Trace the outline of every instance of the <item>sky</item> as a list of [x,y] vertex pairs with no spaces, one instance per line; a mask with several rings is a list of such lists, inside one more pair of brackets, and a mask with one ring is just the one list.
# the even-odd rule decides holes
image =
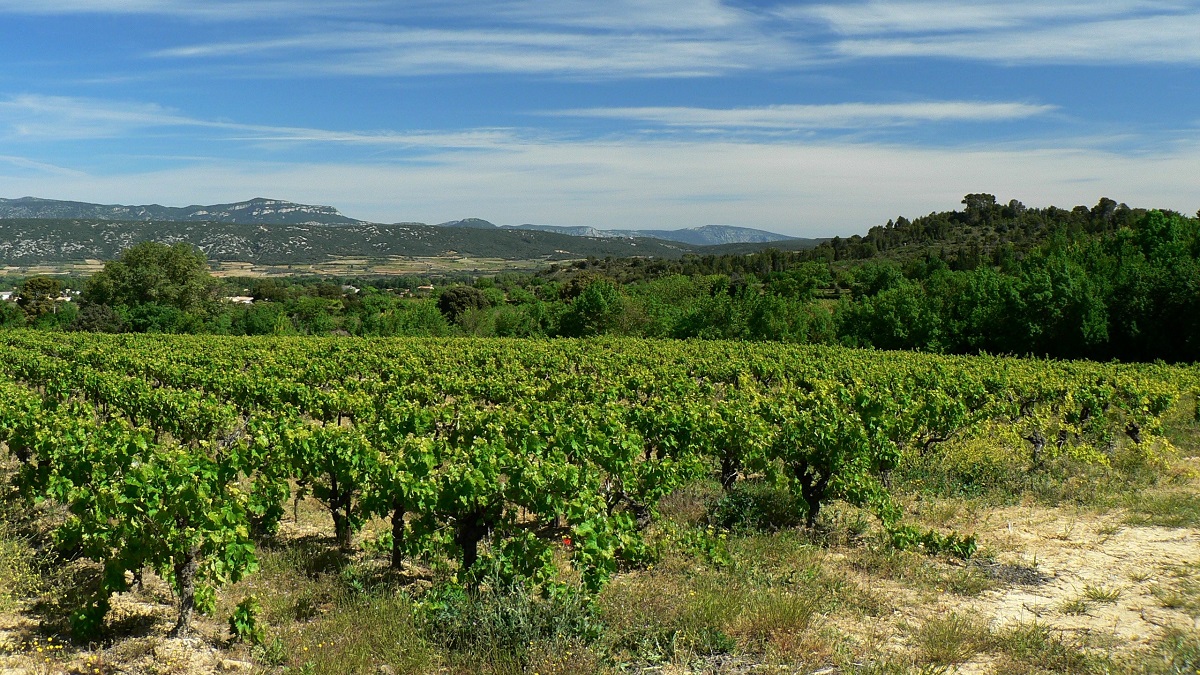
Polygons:
[[1200,206],[1200,0],[983,0],[765,1],[689,0],[404,0],[0,0],[0,197],[32,196],[104,203],[184,205],[232,202],[260,196],[336,207],[348,216],[380,222],[437,222],[476,216],[501,224],[527,223],[625,228],[677,228],[716,224],[755,227],[798,236],[854,235],[893,218],[957,208],[967,193],[986,192],[1034,206],[1094,205],[1100,198],[1193,214]]

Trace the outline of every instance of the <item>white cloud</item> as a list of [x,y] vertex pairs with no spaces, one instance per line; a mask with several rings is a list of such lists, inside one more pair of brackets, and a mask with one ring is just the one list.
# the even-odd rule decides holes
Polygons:
[[831,55],[846,58],[934,57],[1014,63],[1061,63],[1114,64],[1155,63],[1200,64],[1200,3],[1182,0],[1122,0],[1042,2],[1031,0],[981,0],[967,4],[942,0],[872,1],[785,8],[777,13],[783,18],[821,24],[837,37],[829,45]]
[[881,38],[843,41],[835,49],[841,55],[855,57],[887,58],[904,56],[935,57],[1015,63],[1057,63],[1126,64],[1139,63],[1200,64],[1200,13],[1190,15],[1137,18],[1091,22],[1068,26],[1006,32],[913,38]]
[[555,26],[610,30],[617,29],[690,30],[727,28],[743,21],[744,12],[726,5],[720,0],[557,0],[553,2],[538,0],[478,0],[468,3],[457,3],[440,0],[409,0],[402,2],[383,0],[90,0],[0,0],[0,13],[31,15],[99,14],[172,16],[213,21],[238,21],[250,19],[301,18],[315,17],[362,21],[409,23],[443,19],[474,23]]
[[0,101],[0,136],[19,140],[72,140],[115,137],[123,135],[133,129],[163,126],[194,125],[198,123],[154,104],[116,102],[69,97],[34,95],[16,95]]
[[718,0],[557,0],[551,3],[540,0],[494,0],[490,2],[443,6],[447,12],[462,11],[461,17],[470,14],[478,17],[481,6],[485,8],[482,16],[514,23],[571,26],[597,29],[714,30],[727,29],[745,24],[746,14],[729,6]]
[[339,0],[332,2],[317,0],[57,0],[0,0],[0,13],[26,15],[108,14],[121,15],[155,15],[214,21],[231,21],[252,19],[291,18],[306,16],[345,16],[371,9],[377,10],[387,5],[377,0]]
[[696,77],[750,71],[792,70],[847,58],[931,57],[1021,63],[1200,63],[1200,4],[1193,0],[1007,0],[877,0],[813,3],[785,0],[770,9],[726,0],[491,0],[454,4],[439,0],[339,0],[37,0],[0,0],[0,14],[146,14],[216,22],[250,22],[259,38],[177,45],[154,53],[162,59],[228,59],[223,67],[279,77],[295,77],[300,73],[371,76],[471,73],[520,73],[589,79],[633,77]]
[[36,175],[63,175],[85,177],[87,174],[83,172],[54,165],[38,161],[23,157],[7,155],[0,155],[0,162]]
[[731,7],[721,0],[481,0],[469,3],[449,3],[432,0],[325,2],[314,0],[79,0],[0,0],[0,14],[69,14],[92,13],[161,15],[189,19],[234,22],[261,19],[232,40],[178,45],[153,52],[154,57],[180,59],[230,59],[228,70],[283,77],[315,73],[374,76],[468,73],[522,73],[584,78],[701,76],[797,63],[805,50],[799,45],[764,31],[760,15]]
[[1054,106],[1011,102],[927,101],[907,103],[850,103],[815,105],[787,105],[726,109],[683,107],[592,108],[551,112],[546,114],[628,120],[669,126],[717,129],[848,129],[929,122],[968,121],[975,122],[1017,120],[1045,114],[1057,110]]
[[844,35],[876,35],[902,33],[977,32],[1033,26],[1042,28],[1048,23],[1077,23],[1102,19],[1136,16],[1146,12],[1176,12],[1186,8],[1188,3],[1139,0],[1098,0],[1087,2],[1072,0],[1045,2],[1038,0],[975,0],[971,2],[953,2],[945,0],[872,0],[865,2],[793,6],[777,10],[777,15],[791,19],[809,19],[826,24],[833,32]]
[[729,7],[721,0],[484,0],[467,3],[451,3],[438,0],[337,0],[69,0],[0,0],[0,14],[64,15],[90,13],[164,16],[188,20],[237,23],[230,40],[177,44],[150,53],[160,59],[212,61],[206,68],[232,74],[292,78],[316,75],[381,77],[471,73],[531,74],[578,79],[613,79],[627,77],[698,77],[799,63],[804,49],[784,38],[764,33],[755,14]]
[[343,131],[283,126],[257,125],[198,119],[155,104],[83,98],[24,94],[0,100],[0,137],[12,141],[36,142],[130,137],[155,129],[183,129],[194,138],[197,131],[216,134],[214,138],[232,141],[327,143],[385,146],[488,149],[512,143],[515,137],[511,131],[500,129],[474,129],[456,132]]
[[750,69],[775,68],[804,61],[804,50],[784,40],[745,30],[642,34],[625,31],[600,32],[552,28],[440,29],[379,26],[257,40],[195,44],[161,50],[152,55],[162,58],[201,59],[254,56],[264,60],[277,59],[282,66],[279,73],[314,72],[368,76],[449,74],[457,73],[530,73],[608,79],[620,77],[705,76]]

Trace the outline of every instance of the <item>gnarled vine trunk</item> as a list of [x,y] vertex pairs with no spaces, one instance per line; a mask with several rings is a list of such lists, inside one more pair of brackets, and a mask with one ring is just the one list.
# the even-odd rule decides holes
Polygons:
[[330,496],[328,506],[333,520],[336,540],[338,545],[343,551],[351,549],[353,544],[353,528],[350,516],[353,498],[352,492],[339,490],[336,477],[330,476]]
[[391,518],[392,533],[391,568],[399,571],[402,567],[404,556],[403,550],[405,526],[404,519],[406,510],[403,504],[396,502],[393,506],[393,510]]
[[807,504],[806,527],[811,529],[816,526],[822,502],[825,500],[829,481],[829,475],[815,476],[806,469],[795,473],[801,485],[801,494]]
[[466,516],[460,520],[455,535],[455,541],[461,552],[461,573],[465,574],[474,564],[478,558],[478,547],[483,538],[488,534],[489,528],[484,512],[480,510]]
[[194,546],[187,552],[177,559],[174,565],[174,570],[179,596],[179,613],[177,622],[170,634],[171,637],[185,637],[190,634],[195,610],[195,583],[199,565],[199,547]]
[[731,489],[736,482],[741,463],[739,458],[731,452],[727,452],[721,456],[721,481],[723,488],[727,491]]

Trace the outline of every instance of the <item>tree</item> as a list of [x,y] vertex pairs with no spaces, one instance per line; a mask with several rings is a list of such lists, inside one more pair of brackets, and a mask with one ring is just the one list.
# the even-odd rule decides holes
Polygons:
[[624,306],[620,291],[616,285],[607,279],[597,278],[588,283],[571,302],[561,321],[560,331],[564,336],[575,337],[593,336],[607,333],[616,327]]
[[966,206],[967,212],[976,211],[988,211],[996,205],[996,196],[984,193],[978,193],[976,194],[969,194],[964,197],[961,203]]
[[36,276],[25,279],[19,290],[17,303],[32,320],[55,311],[58,297],[61,295],[62,287],[60,280],[54,278],[42,276]]
[[996,199],[994,195],[983,193],[966,195],[962,201],[966,208],[967,222],[972,225],[981,224],[989,224],[997,210]]
[[483,292],[476,288],[469,286],[456,286],[443,291],[438,298],[438,308],[447,319],[457,323],[463,314],[472,309],[485,309],[490,306]]
[[26,317],[24,312],[14,303],[0,301],[0,328],[14,328],[21,327],[26,325]]
[[121,316],[110,306],[106,305],[88,304],[81,310],[71,326],[72,330],[91,332],[118,333],[123,332],[128,328]]
[[82,298],[85,303],[132,307],[153,304],[170,307],[189,314],[205,314],[214,309],[218,284],[209,272],[205,256],[201,251],[188,244],[181,243],[170,246],[156,242],[143,242],[123,251],[117,259],[106,263],[103,270],[92,277],[86,285]]

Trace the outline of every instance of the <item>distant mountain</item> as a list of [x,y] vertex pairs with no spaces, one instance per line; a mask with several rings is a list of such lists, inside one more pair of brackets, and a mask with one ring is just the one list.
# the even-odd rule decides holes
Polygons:
[[488,221],[475,218],[440,223],[438,227],[457,227],[481,229],[521,229],[556,233],[580,237],[607,238],[652,238],[700,246],[731,244],[762,243],[791,240],[796,238],[756,229],[732,226],[712,225],[675,230],[640,230],[618,229],[605,230],[587,226],[559,226],[526,224],[514,226],[497,226]]
[[456,256],[545,261],[638,256],[673,258],[700,251],[698,247],[655,239],[587,238],[548,232],[501,228],[441,227],[418,224],[291,225],[145,221],[137,222],[81,219],[0,219],[0,264],[23,266],[89,260],[109,260],[136,243],[149,240],[171,244],[185,241],[202,249],[211,261],[231,261],[273,265],[324,263],[336,258],[384,260],[390,257],[423,257]]
[[790,240],[795,238],[766,231],[750,228],[721,225],[708,225],[699,227],[676,230],[630,230],[628,236],[657,238],[700,246],[706,246],[728,244],[764,243]]
[[210,260],[278,264],[312,264],[340,257],[364,258],[460,256],[526,260],[567,260],[591,257],[650,257],[677,258],[689,253],[706,254],[713,245],[758,249],[770,244],[783,248],[806,248],[816,243],[743,227],[709,226],[680,230],[601,230],[589,227],[499,226],[477,217],[431,225],[420,223],[375,224],[342,216],[335,208],[261,198],[230,204],[180,207],[107,205],[26,197],[0,200],[0,264],[24,265],[110,259],[139,241],[188,242],[202,249]]
[[204,206],[194,205],[185,207],[106,205],[25,197],[17,199],[0,199],[0,219],[87,219],[117,221],[135,221],[210,222],[252,224],[350,225],[364,222],[341,215],[334,207],[305,205],[281,200],[258,198],[236,203]]
[[[83,219],[108,221],[173,222],[199,222],[278,225],[324,225],[341,226],[366,224],[368,222],[346,217],[333,207],[298,204],[290,201],[260,198],[228,204],[169,207],[158,205],[104,205],[91,203],[25,197],[16,199],[0,199],[0,219]],[[604,238],[650,238],[701,246],[733,244],[753,244],[792,240],[792,237],[750,228],[716,225],[674,230],[601,229],[584,226],[523,225],[499,226],[481,218],[466,218],[434,225],[441,228],[461,228],[487,230],[532,230],[581,237]],[[409,227],[426,225],[422,223],[403,222],[394,225]]]
[[498,226],[486,220],[475,218],[467,218],[462,220],[450,221],[434,225],[437,227],[451,227],[477,229],[482,229],[486,230],[499,228]]
[[586,226],[560,226],[544,225],[525,224],[516,226],[509,226],[515,229],[522,229],[557,233],[573,236],[602,238],[625,237],[625,234],[618,234],[618,230],[601,230],[594,227]]

